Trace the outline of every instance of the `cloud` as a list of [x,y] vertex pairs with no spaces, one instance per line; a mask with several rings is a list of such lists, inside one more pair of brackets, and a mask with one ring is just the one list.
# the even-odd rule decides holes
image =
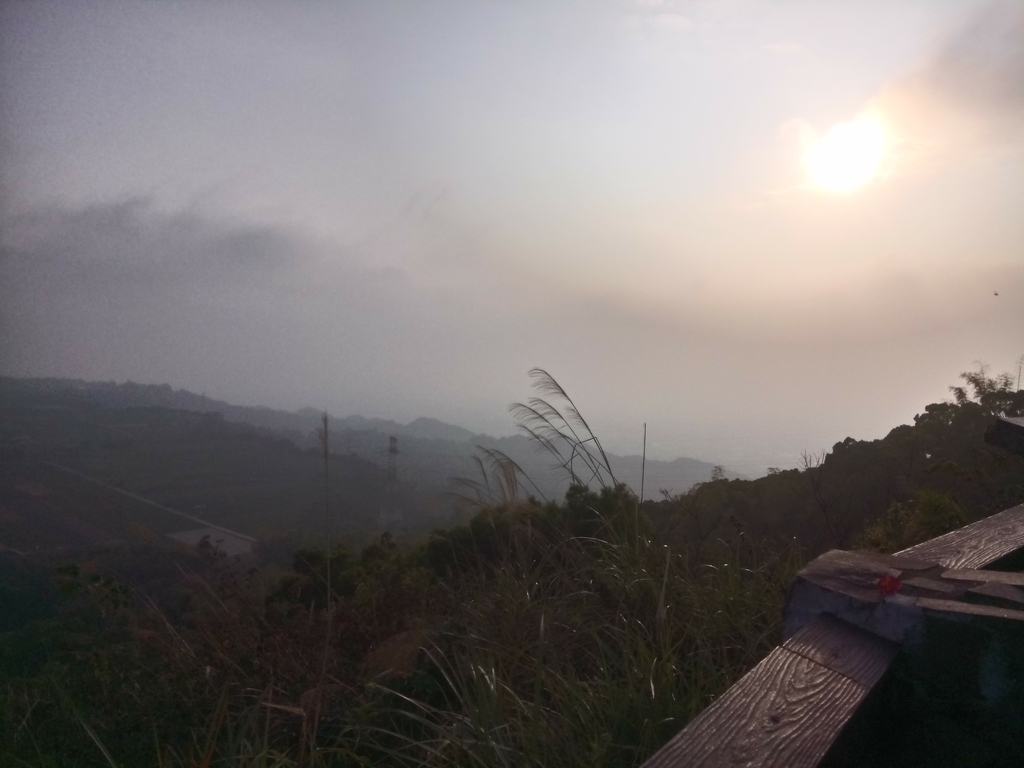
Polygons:
[[[1017,152],[1024,146],[1024,4],[1013,2],[990,2],[975,10],[950,31],[917,64],[894,77],[849,119],[867,119],[881,123],[887,140],[878,175],[882,180],[911,175],[979,154]],[[829,126],[813,126],[801,117],[783,122],[778,135],[804,154]],[[785,186],[770,193],[775,196],[816,188],[810,183]],[[782,46],[768,46],[771,51],[782,52]]]
[[[942,359],[993,357],[977,340],[998,346],[1020,338],[1024,270],[1018,265],[961,273],[922,274],[895,264],[837,276],[826,271],[804,275],[800,284],[767,264],[746,277],[711,271],[677,290],[646,296],[608,284],[605,290],[571,290],[553,280],[513,280],[514,270],[452,282],[444,268],[434,283],[424,283],[406,268],[373,266],[355,249],[309,239],[286,229],[224,221],[194,212],[164,214],[144,200],[78,209],[46,209],[4,223],[0,252],[0,356],[3,373],[164,382],[242,403],[294,408],[304,405],[407,420],[426,414],[493,433],[511,430],[504,405],[525,395],[525,371],[536,364],[552,370],[606,426],[632,440],[642,420],[682,423],[734,423],[740,408],[748,436],[777,416],[786,422],[808,413],[808,393],[784,390],[796,380],[818,381],[818,405],[847,397],[872,405],[872,398],[856,390],[929,343],[941,346]],[[749,379],[780,390],[770,414],[750,398]],[[681,452],[711,457],[724,450],[711,435]],[[869,414],[881,428],[891,426],[887,415]]]
[[771,53],[784,56],[807,53],[808,50],[804,44],[792,42],[781,42],[764,45],[764,48]]
[[[0,243],[0,373],[170,383],[240,402],[288,407],[315,405],[339,413],[359,413],[409,419],[426,414],[459,422],[467,411],[483,409],[508,431],[504,404],[513,398],[512,377],[553,356],[547,350],[564,342],[550,333],[552,312],[538,311],[522,291],[439,265],[433,280],[420,279],[425,264],[380,263],[376,244],[318,241],[286,228],[219,219],[196,211],[166,213],[144,199],[78,208],[47,208],[3,221]],[[487,420],[475,424],[496,431]]]
[[956,34],[950,37],[937,53],[918,71],[910,75],[908,85],[929,93],[952,107],[990,117],[1009,117],[1016,119],[1024,118],[1024,6],[1016,3],[991,3],[975,16]]
[[138,198],[117,203],[97,205],[75,210],[56,208],[41,209],[9,219],[4,225],[3,264],[15,280],[22,276],[44,281],[52,288],[68,284],[82,291],[92,284],[111,290],[125,290],[146,285],[208,287],[255,284],[309,257],[299,239],[275,228],[215,223],[188,211],[171,215],[157,214],[147,200]]
[[1024,5],[1016,2],[994,2],[984,6],[970,17],[917,66],[893,80],[873,101],[872,106],[887,117],[904,154],[909,159],[966,150],[970,151],[1018,145],[1024,136]]
[[692,19],[678,10],[675,3],[668,0],[634,0],[630,5],[630,12],[626,14],[625,21],[627,27],[635,33],[645,36],[653,34],[676,34],[682,32],[688,32],[694,28],[694,23]]
[[660,13],[655,16],[655,22],[659,28],[672,31],[683,31],[688,30],[693,26],[693,22],[688,18],[682,14],[671,12]]
[[319,366],[329,377],[354,358],[371,369],[383,342],[391,353],[404,349],[404,336],[418,340],[437,329],[427,298],[416,292],[407,275],[395,267],[373,268],[361,263],[342,247],[321,245],[284,229],[214,220],[192,212],[169,214],[158,212],[144,199],[74,210],[51,208],[8,220],[0,248],[0,335],[5,371],[175,382],[205,380],[224,389],[277,400],[297,372]]

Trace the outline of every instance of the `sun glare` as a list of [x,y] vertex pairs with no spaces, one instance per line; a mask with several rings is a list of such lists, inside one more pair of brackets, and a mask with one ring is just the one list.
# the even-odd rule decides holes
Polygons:
[[886,144],[885,132],[880,122],[869,116],[862,116],[850,122],[836,124],[824,135],[810,145],[805,156],[805,162],[812,182],[817,186],[828,190],[845,192],[860,188],[877,174]]

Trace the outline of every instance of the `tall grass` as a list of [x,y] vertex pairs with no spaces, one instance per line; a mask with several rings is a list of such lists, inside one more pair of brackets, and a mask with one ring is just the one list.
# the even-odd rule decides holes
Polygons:
[[[441,671],[451,695],[448,707],[416,707],[411,713],[431,736],[430,749],[419,751],[409,765],[481,765],[636,766],[777,644],[784,585],[799,563],[797,552],[772,554],[721,547],[711,552],[714,562],[694,563],[664,546],[607,521],[598,535],[581,539],[560,528],[544,532],[526,522],[513,529],[513,537],[499,562],[466,572],[451,586],[460,608],[454,623],[465,631],[430,650],[429,661]],[[619,489],[603,494],[606,503],[626,495]]]
[[[567,471],[574,484],[561,504],[534,501],[520,469],[494,451],[483,457],[484,479],[466,486],[475,491],[476,518],[466,527],[439,533],[422,546],[405,552],[375,545],[358,558],[308,559],[309,576],[294,575],[271,590],[258,572],[244,577],[225,568],[194,576],[188,620],[175,622],[151,605],[124,618],[126,628],[150,640],[143,651],[126,642],[116,659],[136,670],[125,679],[66,669],[52,679],[72,682],[61,699],[37,680],[8,684],[0,727],[12,764],[70,765],[139,764],[166,766],[390,766],[444,768],[451,766],[637,766],[777,644],[785,584],[800,563],[799,551],[713,541],[675,552],[646,519],[633,492],[618,483],[599,442],[562,388],[543,371],[534,371],[543,397],[513,407],[522,425]],[[61,715],[83,723],[79,740],[55,747],[37,742],[59,732]],[[135,720],[119,718],[119,707],[153,713],[149,733]],[[342,565],[326,598],[306,596]]]
[[[523,504],[514,488],[518,468],[487,454],[494,479],[476,487],[506,491],[498,506],[483,505],[477,530],[493,534],[474,536],[470,548],[487,553],[447,576],[446,584],[458,609],[451,621],[459,630],[429,650],[426,660],[441,673],[449,695],[446,706],[434,706],[406,697],[404,713],[419,726],[403,754],[406,764],[422,766],[636,766],[777,644],[785,586],[801,561],[796,549],[773,552],[750,545],[732,546],[718,541],[706,550],[707,561],[693,562],[686,551],[674,553],[654,535],[631,491],[617,483],[602,446],[563,389],[545,371],[533,370],[539,388],[546,396],[512,407],[521,424],[569,473],[574,485],[563,506]],[[599,486],[599,492],[580,485],[584,478]]]

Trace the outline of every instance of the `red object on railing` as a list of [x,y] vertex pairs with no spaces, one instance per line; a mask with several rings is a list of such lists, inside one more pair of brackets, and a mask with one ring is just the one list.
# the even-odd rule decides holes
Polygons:
[[886,575],[880,578],[877,585],[880,593],[883,595],[892,595],[897,593],[901,585],[900,579],[896,576]]

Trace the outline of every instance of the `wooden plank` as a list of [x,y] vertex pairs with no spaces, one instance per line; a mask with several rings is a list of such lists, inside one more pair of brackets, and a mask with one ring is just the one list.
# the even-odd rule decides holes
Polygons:
[[896,556],[935,561],[949,569],[976,569],[983,568],[995,561],[1024,547],[1024,505],[1019,505],[959,529],[901,551]]
[[[832,549],[809,563],[808,568],[826,567],[832,569],[854,568],[859,571],[870,571],[882,575],[900,575],[901,569],[895,568],[890,564],[892,559],[888,556],[867,552]],[[910,562],[909,558],[900,558],[900,562]]]
[[1024,621],[1024,611],[986,605],[982,605],[953,600],[947,600],[931,598],[918,598],[916,602],[918,607],[922,609],[947,613],[956,614],[981,616],[1020,621]]
[[802,579],[821,587],[856,599],[866,603],[876,603],[880,601],[880,594],[877,586],[879,579],[885,576],[899,577],[902,571],[890,567],[863,553],[838,550],[831,550],[812,561],[797,574],[797,579]]
[[783,637],[792,638],[823,615],[831,615],[888,640],[901,643],[915,635],[923,616],[917,607],[915,598],[902,594],[894,595],[883,601],[877,582],[878,574],[870,572],[862,577],[872,586],[850,586],[851,582],[834,573],[826,574],[827,578],[801,572],[789,588],[783,619]]
[[708,768],[724,766],[812,768],[820,762],[843,726],[866,695],[866,689],[854,681],[800,655],[778,648],[644,764],[645,768]]
[[[780,646],[645,763],[643,768],[738,768],[812,768],[821,761],[845,725],[896,655],[887,644],[830,617],[820,617],[789,641],[798,652]],[[844,642],[849,646],[843,654],[836,651]],[[830,668],[845,669],[852,677]]]
[[989,598],[1010,603],[1017,608],[1024,607],[1024,590],[1018,587],[993,581],[994,582],[988,582],[968,590],[968,596],[979,596],[983,598]]
[[785,642],[783,648],[806,657],[869,688],[873,686],[889,667],[899,650],[898,645],[829,615],[823,615]]
[[[926,612],[1024,621],[1024,611],[902,593],[883,598],[878,581],[887,575],[901,578],[910,591],[929,591],[951,597],[982,584],[982,592],[998,591],[1001,598],[1018,575],[999,577],[980,569],[1024,547],[1024,504],[890,556],[832,550],[801,569],[790,588],[784,620],[785,642],[645,763],[643,768],[662,768],[746,766],[753,768],[816,766],[826,754],[845,725],[893,661],[903,640],[921,641]],[[854,621],[856,627],[834,616]]]
[[1024,456],[1024,417],[999,417],[986,431],[984,437],[985,441],[1011,452]]
[[940,578],[976,582],[994,582],[1017,586],[1024,586],[1024,573],[963,569],[944,570]]
[[864,550],[855,550],[851,553],[859,557],[869,559],[888,568],[900,571],[926,571],[941,566],[938,562],[931,560],[923,560],[918,558],[898,555],[890,555]]
[[902,580],[902,585],[916,588],[922,590],[947,594],[954,594],[963,590],[966,585],[953,582],[944,582],[940,580],[917,577]]

